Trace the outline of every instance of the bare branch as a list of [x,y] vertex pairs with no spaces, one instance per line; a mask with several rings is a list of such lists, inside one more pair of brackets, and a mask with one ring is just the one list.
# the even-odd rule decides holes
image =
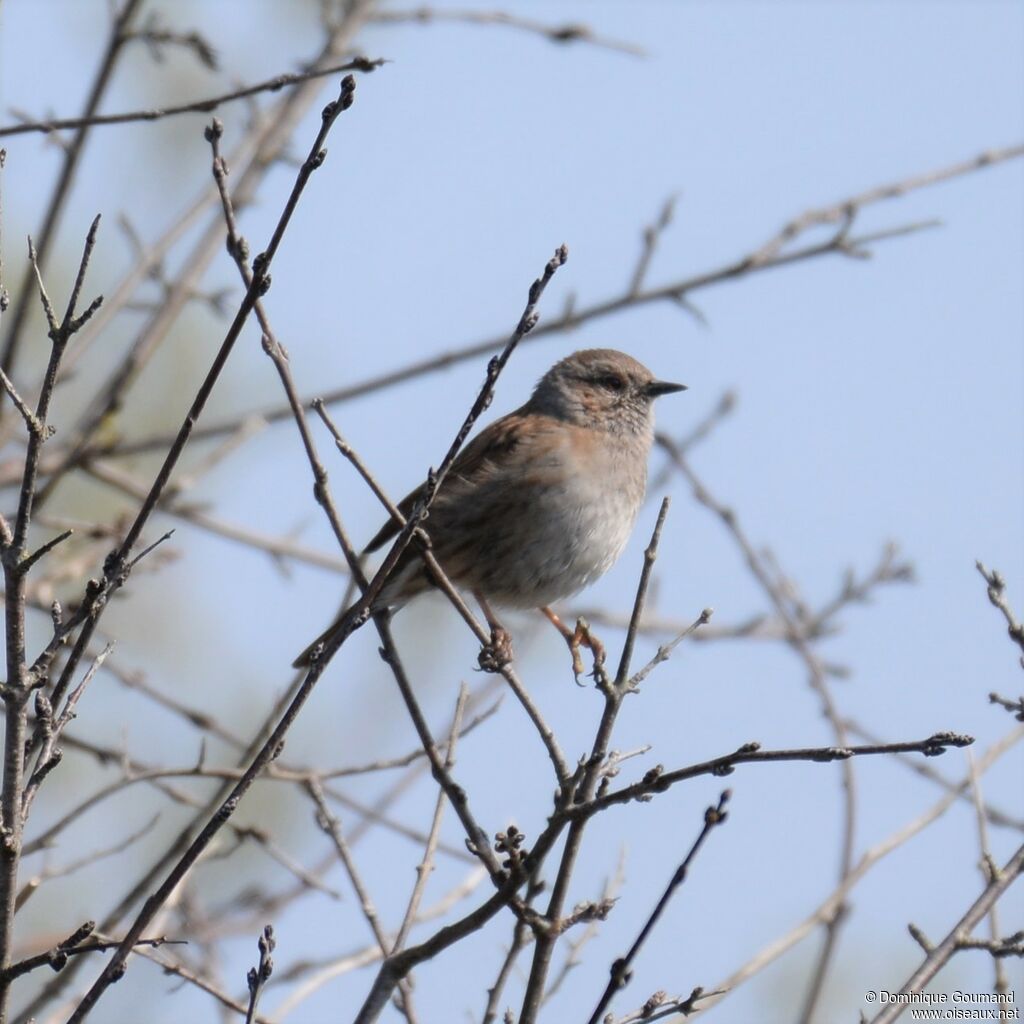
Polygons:
[[[774,962],[813,932],[840,914],[852,889],[879,862],[902,847],[940,818],[954,805],[961,794],[969,790],[971,783],[969,777],[962,780],[955,792],[947,793],[929,808],[865,851],[851,870],[817,908],[788,932],[774,939],[707,993],[699,1011],[710,1009],[745,982]],[[1000,758],[1024,739],[1024,725],[993,744],[978,760],[978,773],[986,771]]]
[[[588,758],[582,762],[573,779],[575,786],[563,786],[556,801],[555,812],[543,837],[539,839],[532,852],[532,862],[535,867],[541,863],[541,850],[546,842],[551,843],[569,808],[584,806],[593,802],[599,786],[606,787],[608,782],[602,771],[609,754],[613,730],[624,699],[629,692],[627,682],[636,626],[640,619],[669,503],[666,497],[662,503],[657,522],[646,550],[631,617],[631,625],[624,644],[614,683],[597,675],[598,686],[604,698],[604,706]],[[534,953],[521,1011],[519,1024],[534,1024],[543,1001],[555,945],[558,937],[571,879],[582,844],[587,819],[571,820],[545,914],[545,929],[535,929]]]
[[1000,897],[1024,870],[1024,846],[1021,846],[985,888],[981,894],[941,942],[928,950],[926,958],[883,1009],[872,1019],[871,1024],[890,1024],[898,1018],[912,1001],[912,997],[921,992],[928,983],[949,960],[968,938],[975,927],[990,911]]
[[643,232],[643,246],[640,257],[633,273],[630,284],[630,292],[634,295],[640,293],[648,272],[650,264],[662,235],[670,225],[672,221],[677,197],[672,195],[666,199],[656,220],[645,228]]
[[[843,226],[838,234],[845,237],[859,209],[890,199],[900,197],[925,187],[978,171],[989,166],[1024,155],[1024,145],[1016,145],[1004,148],[987,150],[967,160],[942,168],[912,176],[897,182],[872,188],[831,205],[806,211],[786,224],[776,235],[750,257],[755,266],[776,259],[788,242],[813,227],[839,223]],[[865,238],[847,243],[856,250],[863,242],[877,240]]]
[[743,763],[804,761],[823,763],[848,760],[853,757],[916,752],[928,757],[941,755],[950,747],[963,747],[974,743],[974,737],[948,732],[934,734],[925,740],[841,747],[802,748],[785,750],[762,750],[758,742],[744,744],[732,753],[695,765],[666,772],[659,766],[649,771],[641,781],[562,810],[560,816],[567,819],[586,819],[614,804],[647,799],[681,781],[703,775],[724,776],[732,773],[736,766]]
[[634,56],[646,56],[645,52],[635,45],[595,35],[588,26],[580,24],[570,24],[555,26],[510,14],[504,11],[491,11],[439,9],[426,6],[406,11],[397,10],[377,11],[370,20],[385,24],[447,22],[463,23],[485,26],[496,25],[514,28],[545,37],[554,43],[563,44],[582,42]]
[[589,1024],[597,1024],[615,994],[629,982],[631,975],[631,966],[654,926],[677,889],[686,879],[689,868],[707,837],[713,829],[727,820],[728,814],[725,809],[731,794],[728,789],[721,793],[717,806],[707,808],[704,819],[704,826],[682,862],[679,866],[626,955],[616,960],[610,970],[611,977],[589,1020]]
[[371,72],[384,65],[387,60],[358,57],[344,63],[321,67],[315,67],[305,72],[280,74],[258,83],[215,96],[182,104],[115,114],[25,122],[0,128],[0,137],[17,135],[32,132],[49,133],[60,130],[136,122],[149,122],[185,113],[209,113],[218,109],[221,105],[267,92],[275,92],[294,84],[337,75],[346,72]]
[[[13,964],[3,972],[3,978],[6,983],[45,965],[56,971],[62,970],[70,957],[90,952],[103,952],[119,946],[119,940],[107,939],[88,940],[95,928],[95,922],[88,922],[66,939],[52,949]],[[183,944],[183,940],[175,940],[164,937],[137,939],[134,946],[143,946],[154,948],[169,944]]]
[[[84,148],[89,126],[83,125],[65,149],[60,173],[52,194],[38,239],[38,265],[44,266],[49,257],[51,244],[61,221]],[[95,115],[111,81],[132,23],[141,5],[141,0],[125,0],[112,22],[106,46],[83,109],[83,116],[86,121]],[[0,364],[6,373],[13,376],[25,320],[29,307],[30,283],[33,273],[38,274],[38,268],[34,265],[25,272],[3,344]]]
[[1020,664],[1024,668],[1024,625],[1017,620],[1005,597],[1005,581],[999,572],[995,570],[990,571],[978,560],[975,567],[985,580],[987,585],[987,593],[990,601],[1003,615],[1007,623],[1008,633],[1011,639],[1021,650]]
[[670,504],[670,499],[666,496],[663,500],[651,539],[644,553],[644,562],[638,585],[632,613],[615,678],[614,684],[617,689],[622,689],[627,683],[632,655],[639,623],[641,618],[653,567],[656,557],[661,534]]
[[[867,244],[901,236],[908,231],[918,231],[935,223],[909,225],[857,237],[835,235],[826,241],[760,258],[757,254],[776,242],[778,236],[739,259],[714,269],[658,287],[647,288],[634,296],[627,288],[619,295],[580,309],[573,308],[561,317],[547,321],[531,332],[530,340],[575,329],[586,323],[629,309],[662,302],[676,302],[706,288],[742,278],[761,271],[831,255],[849,256]],[[318,396],[326,406],[333,406],[420,377],[499,350],[505,339],[500,335],[413,362],[401,368],[303,400],[303,407],[311,409],[313,399]],[[867,191],[835,204],[837,209],[853,204],[859,209],[893,195],[903,195],[916,189],[1024,155],[1024,145],[987,152],[967,161]],[[126,455],[165,447],[169,439],[164,434],[108,447],[104,453]],[[196,430],[196,439],[214,437],[233,432],[242,418],[253,415],[251,411]],[[291,417],[291,406],[280,405],[258,412],[269,424]],[[794,220],[799,221],[817,211],[809,211]]]
[[[565,757],[553,733],[529,692],[518,677],[510,663],[497,665],[498,672],[506,681],[533,724],[546,748],[558,781],[561,786],[568,780],[570,773]],[[419,533],[414,531],[413,539],[420,547],[420,554],[435,586],[441,590],[481,643],[485,645],[489,643],[490,637],[487,631],[477,620],[440,565]],[[340,453],[351,463],[381,502],[395,522],[401,527],[406,526],[406,519],[385,493],[379,483],[352,448],[343,438],[321,402],[314,400],[313,406],[330,432]]]
[[247,984],[249,992],[249,1002],[245,1020],[245,1024],[253,1024],[256,1018],[256,1012],[259,1000],[265,986],[273,972],[273,959],[271,955],[276,946],[272,925],[266,924],[258,940],[259,958],[258,966],[250,969],[247,975]]
[[[324,162],[323,144],[338,115],[352,104],[355,80],[348,76],[344,81],[338,99],[324,107],[321,127],[303,165],[267,248],[259,260],[259,268],[210,371],[203,383],[145,501],[120,548],[111,556],[105,569],[105,586],[100,589],[108,593],[120,585],[129,563],[131,550],[158,501],[189,438],[196,419],[201,412],[255,302],[268,286],[270,265],[309,177]],[[264,767],[275,757],[284,736],[311,690],[311,686],[299,692],[271,735],[219,811],[199,833],[143,908],[98,978],[72,1014],[68,1024],[80,1024],[109,985],[123,974],[128,956],[142,932],[220,828],[232,814],[238,802]],[[101,610],[94,601],[86,604],[88,619],[77,644],[88,643]]]

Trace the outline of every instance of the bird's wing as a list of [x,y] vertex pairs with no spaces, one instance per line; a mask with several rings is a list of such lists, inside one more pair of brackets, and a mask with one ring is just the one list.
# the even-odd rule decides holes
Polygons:
[[[525,440],[525,429],[527,421],[524,417],[524,410],[520,409],[505,416],[491,424],[465,446],[453,463],[442,486],[442,492],[472,487],[476,479],[489,472],[493,461],[503,459]],[[365,550],[371,552],[378,550],[387,542],[397,536],[400,528],[394,519],[390,519],[370,541]],[[420,485],[399,503],[398,509],[407,519],[423,495],[425,485]]]

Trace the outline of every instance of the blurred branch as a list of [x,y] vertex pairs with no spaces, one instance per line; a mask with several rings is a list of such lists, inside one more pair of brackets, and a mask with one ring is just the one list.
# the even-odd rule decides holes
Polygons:
[[[66,877],[76,872],[122,852],[150,833],[159,818],[158,813],[138,829],[122,839],[106,847],[94,850],[75,860],[57,867],[47,866],[35,874],[22,885],[17,897],[16,912],[20,910],[42,885],[53,879]],[[29,856],[27,846],[24,855]]]
[[[391,947],[388,937],[381,923],[369,892],[356,865],[350,849],[342,831],[341,823],[331,812],[321,788],[317,782],[311,781],[305,788],[315,805],[317,825],[331,840],[357,897],[361,911],[383,956],[389,952]],[[410,1024],[414,1024],[415,1017],[411,1007],[411,988],[404,978],[399,987],[398,1008]]]
[[[843,913],[848,895],[876,864],[903,846],[944,815],[972,785],[969,775],[953,790],[942,797],[928,809],[864,852],[850,872],[845,875],[830,895],[808,916],[788,932],[773,940],[706,994],[699,1011],[711,1009],[752,977],[774,962],[824,924]],[[1008,734],[988,748],[978,759],[976,769],[979,774],[984,773],[1004,755],[1024,739],[1024,725]]]
[[[809,686],[820,702],[822,713],[830,724],[838,747],[848,747],[848,737],[828,680],[828,667],[812,647],[813,624],[803,603],[792,598],[795,589],[780,571],[775,571],[757,551],[741,526],[735,511],[714,497],[681,452],[673,450],[670,443],[665,446],[675,467],[689,484],[695,499],[719,519],[740,551],[751,574],[762,589],[786,630],[786,642],[806,666]],[[843,810],[839,873],[840,880],[852,871],[854,853],[856,818],[856,787],[852,762],[844,758],[841,767]],[[799,1020],[801,1024],[811,1024],[835,948],[842,915],[838,914],[825,924],[826,934],[821,954],[812,976]],[[858,591],[848,579],[838,606],[856,596]]]
[[636,45],[596,35],[588,26],[580,24],[551,25],[499,11],[488,12],[470,9],[460,10],[431,8],[425,6],[405,11],[389,10],[376,12],[369,20],[382,24],[392,24],[446,22],[488,26],[495,25],[513,28],[544,37],[555,43],[562,44],[581,42],[635,56],[646,56],[645,51]]
[[671,478],[674,472],[671,459],[673,452],[687,454],[695,447],[704,441],[716,430],[719,425],[735,411],[738,401],[736,393],[731,390],[725,390],[707,414],[682,438],[675,440],[660,432],[655,433],[655,444],[669,452],[669,460],[652,479],[648,488],[648,493],[660,491]]
[[[885,585],[914,581],[913,563],[899,559],[897,546],[889,544],[884,546],[875,565],[861,576],[851,567],[843,573],[839,587],[835,594],[818,607],[803,609],[799,622],[808,641],[832,635],[839,630],[836,617],[851,605],[869,602],[878,588]],[[702,643],[713,641],[741,639],[789,642],[792,627],[778,616],[760,613],[730,625],[709,625],[693,635],[694,641]],[[643,635],[659,636],[684,632],[689,626],[680,619],[646,612],[638,625],[638,632]],[[594,624],[626,628],[629,619],[623,614],[612,612],[596,607],[585,607],[570,611],[569,616],[581,615]]]
[[217,51],[199,31],[178,31],[165,27],[158,12],[151,12],[146,22],[142,27],[127,34],[128,39],[141,41],[146,45],[154,62],[161,63],[165,60],[165,50],[171,46],[191,53],[202,66],[211,71],[218,71]]
[[[911,192],[983,169],[998,163],[1024,156],[1024,143],[1007,147],[989,149],[973,157],[942,168],[924,172],[893,183],[874,187],[829,206],[809,209],[786,224],[778,233],[750,257],[753,264],[761,264],[775,259],[787,243],[813,227],[834,224],[842,224],[841,234],[849,229],[856,214],[863,207],[906,195]],[[850,241],[850,245],[856,248],[858,243]]]
[[641,292],[652,259],[662,236],[672,222],[677,197],[673,195],[666,199],[656,220],[645,228],[642,235],[643,243],[641,254],[632,275],[629,288],[631,294],[635,295]]
[[[278,565],[291,561],[302,563],[337,573],[347,574],[348,568],[343,560],[285,537],[272,536],[222,519],[196,505],[182,502],[180,498],[181,486],[170,485],[159,500],[158,511],[205,531],[267,554]],[[141,500],[146,498],[149,489],[135,478],[106,460],[96,459],[84,465],[83,472],[88,476],[122,493]]]
[[[338,97],[325,107],[320,128],[307,157],[300,168],[290,195],[267,247],[258,259],[258,268],[239,310],[207,376],[204,380],[145,500],[122,545],[109,559],[100,591],[106,596],[116,588],[143,526],[156,507],[206,402],[256,301],[269,288],[271,263],[311,174],[322,165],[325,155],[323,145],[337,117],[352,104],[356,80],[348,75],[343,81]],[[121,977],[134,943],[220,828],[224,824],[259,773],[276,755],[282,739],[302,704],[302,700],[296,699],[217,813],[199,833],[173,867],[165,880],[148,899],[104,969],[69,1018],[69,1024],[80,1024],[109,986]],[[86,611],[78,645],[87,644],[101,611],[96,600],[82,604]]]
[[[61,169],[47,208],[42,227],[37,237],[38,265],[45,270],[53,239],[59,226],[83,152],[89,126],[83,124],[64,150]],[[83,116],[86,121],[94,116],[107,90],[133,21],[141,5],[141,0],[124,0],[124,4],[113,19],[105,50],[85,103]],[[24,273],[0,353],[0,365],[6,374],[13,377],[25,319],[31,299],[31,284],[34,270],[30,266]],[[0,411],[3,407],[3,395],[0,393]]]
[[[994,991],[1008,1001],[1009,985],[1003,960],[1004,955],[1024,956],[1024,932],[1019,932],[1015,935],[1002,938],[998,906],[993,904],[988,914],[989,926],[989,951],[993,953]],[[984,881],[989,884],[998,877],[999,869],[990,847],[987,816],[981,789],[981,781],[972,756],[968,750],[967,758],[971,783],[971,792],[974,804],[980,854],[979,866]],[[1016,945],[1016,953],[1006,954],[996,950],[1013,950]],[[967,942],[985,940],[963,940]]]
[[[316,991],[335,978],[381,959],[380,947],[376,944],[356,952],[332,957],[320,964],[297,963],[287,973],[281,972],[286,977],[298,977],[311,966],[317,968],[316,973],[287,997],[275,1010],[275,1020],[280,1021],[290,1014]],[[420,912],[415,923],[423,923],[443,916],[454,906],[470,895],[488,877],[484,868],[478,866],[465,878],[444,895],[433,905]]]
[[[416,870],[417,879],[410,896],[398,933],[390,950],[392,954],[403,947],[418,913],[427,881],[434,868],[434,863],[446,799],[445,791],[439,788],[429,834],[422,858]],[[450,773],[455,764],[455,753],[468,696],[467,686],[463,683],[460,687],[447,742],[444,767]]]
[[998,872],[976,900],[941,942],[930,949],[924,961],[904,984],[889,1003],[872,1019],[871,1024],[892,1024],[906,1009],[911,1000],[898,1001],[898,997],[908,997],[921,992],[928,983],[959,949],[968,948],[963,945],[979,922],[987,915],[998,900],[1024,870],[1024,846],[1021,846]]
[[[894,755],[895,760],[905,765],[917,774],[935,783],[948,793],[952,793],[965,802],[972,802],[972,793],[966,788],[963,780],[956,782],[949,780],[927,762],[923,762],[909,754],[902,753]],[[1016,818],[989,804],[983,804],[983,810],[987,820],[992,824],[1024,832],[1024,819]],[[877,735],[854,720],[846,717],[845,722],[847,728],[852,735],[857,736],[869,743],[876,744],[884,742]]]
[[[779,251],[778,242],[784,233],[787,241],[795,237],[784,230],[750,253],[720,267],[658,287],[646,288],[634,295],[628,286],[620,295],[569,312],[538,326],[531,334],[531,340],[577,328],[587,322],[644,305],[665,302],[676,303],[697,291],[766,270],[829,255],[864,256],[864,246],[935,226],[935,221],[906,225],[853,237],[847,224],[823,242],[808,245],[802,248]],[[316,397],[329,406],[355,399],[499,350],[505,339],[494,337],[410,363],[404,367],[302,400],[304,408],[311,408]],[[1000,150],[991,150],[971,160],[868,191],[835,204],[835,208],[852,208],[855,214],[872,203],[1024,155],[1024,145]],[[154,436],[99,448],[103,454],[129,455],[164,447],[169,441],[165,435]],[[196,439],[206,439],[233,432],[241,420],[254,414],[250,411],[196,430]],[[271,424],[291,417],[290,405],[277,405],[257,413]],[[791,223],[799,222],[821,211],[809,211]],[[771,248],[772,255],[763,255]]]

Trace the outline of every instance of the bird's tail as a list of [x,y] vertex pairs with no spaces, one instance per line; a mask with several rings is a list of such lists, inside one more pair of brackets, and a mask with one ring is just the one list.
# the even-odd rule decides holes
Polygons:
[[295,660],[292,664],[293,668],[301,669],[308,668],[316,656],[330,647],[334,641],[344,637],[351,629],[352,622],[356,616],[356,605],[341,612],[331,625],[326,628]]

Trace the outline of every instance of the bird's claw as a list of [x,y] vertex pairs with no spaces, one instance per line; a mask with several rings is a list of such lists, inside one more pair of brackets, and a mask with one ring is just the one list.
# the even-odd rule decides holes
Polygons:
[[585,667],[580,652],[581,645],[589,648],[593,655],[593,670],[591,674],[595,679],[602,673],[606,655],[606,651],[602,642],[591,632],[590,627],[586,620],[581,617],[577,619],[575,628],[571,635],[566,638],[572,655],[574,677],[577,685],[583,685],[578,681],[585,671]]
[[511,634],[501,626],[494,626],[491,630],[490,642],[482,647],[478,656],[478,666],[483,672],[497,673],[513,661],[514,655]]

